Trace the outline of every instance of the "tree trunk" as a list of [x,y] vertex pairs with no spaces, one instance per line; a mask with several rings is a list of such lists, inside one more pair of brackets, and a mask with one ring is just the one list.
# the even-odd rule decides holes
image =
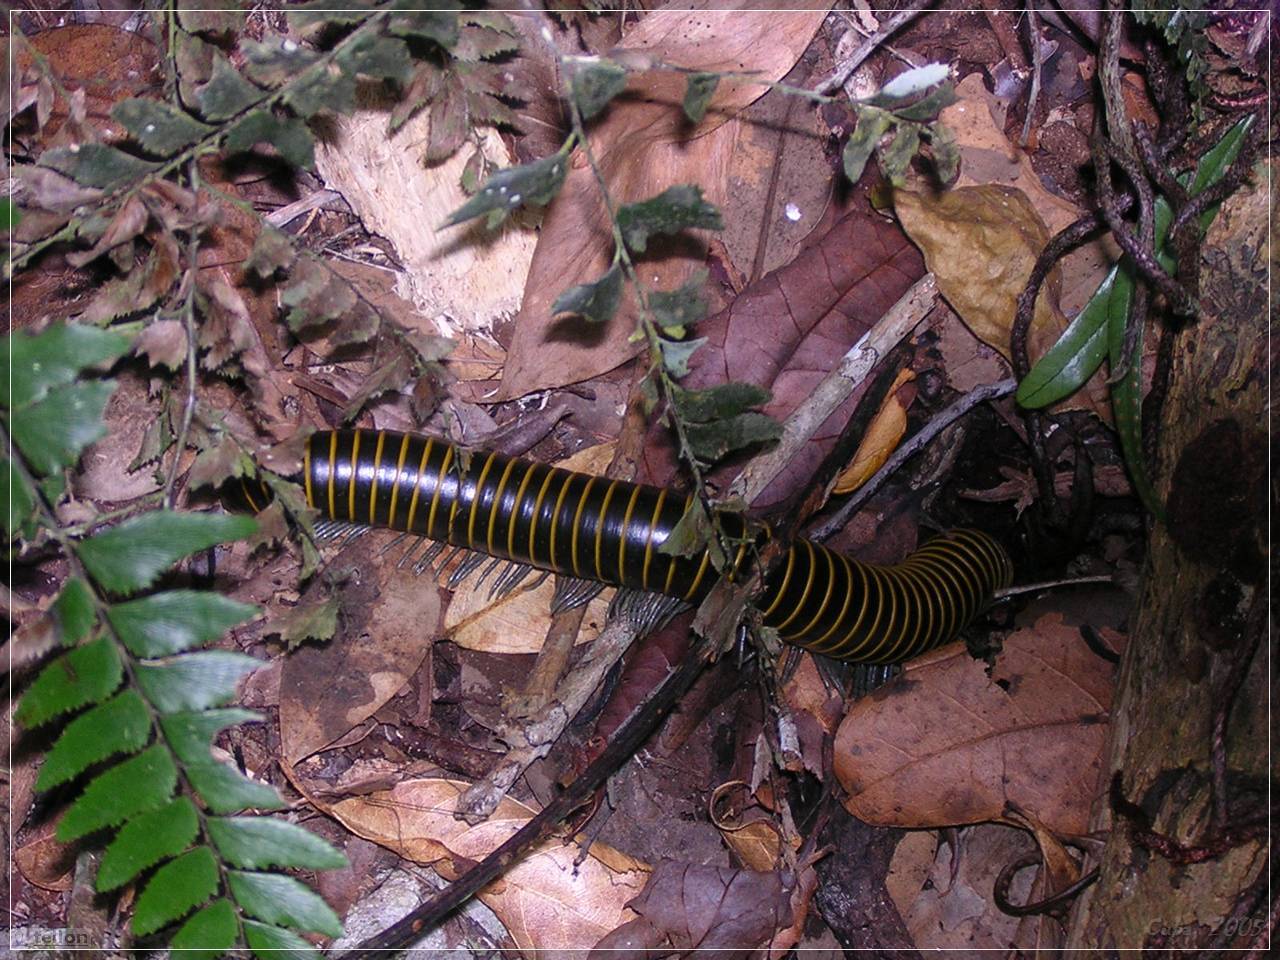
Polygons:
[[[1267,796],[1267,700],[1270,656],[1267,645],[1268,531],[1266,525],[1268,441],[1264,412],[1268,384],[1267,229],[1270,215],[1264,166],[1263,173],[1224,204],[1204,241],[1201,264],[1201,315],[1175,337],[1169,388],[1159,429],[1159,491],[1168,506],[1168,523],[1153,528],[1138,608],[1121,670],[1113,714],[1109,767],[1124,797],[1144,808],[1152,829],[1187,847],[1210,846],[1221,854],[1198,864],[1180,863],[1161,852],[1158,839],[1134,834],[1140,817],[1118,811],[1114,799],[1094,812],[1093,827],[1109,831],[1098,881],[1077,902],[1071,916],[1067,946],[1093,948],[1244,946],[1266,941],[1266,836],[1238,842],[1242,824],[1264,813]],[[1213,793],[1214,728],[1226,712],[1227,721],[1222,743],[1226,789]],[[1234,838],[1223,838],[1223,829],[1238,831]]]

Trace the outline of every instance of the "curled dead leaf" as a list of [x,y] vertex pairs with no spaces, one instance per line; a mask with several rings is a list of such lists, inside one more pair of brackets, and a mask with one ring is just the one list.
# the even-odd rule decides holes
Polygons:
[[906,405],[899,395],[899,388],[906,383],[915,379],[915,373],[909,368],[904,368],[899,373],[862,439],[849,465],[839,475],[832,490],[833,494],[847,494],[859,488],[879,470],[897,447],[906,431],[907,423]]

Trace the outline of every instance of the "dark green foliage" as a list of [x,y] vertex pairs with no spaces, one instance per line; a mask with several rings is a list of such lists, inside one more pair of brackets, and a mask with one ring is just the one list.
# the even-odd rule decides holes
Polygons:
[[706,302],[701,293],[707,278],[706,270],[698,270],[689,281],[675,291],[654,291],[649,294],[648,303],[653,320],[671,336],[683,336],[687,328],[704,318],[706,311]]
[[77,548],[79,557],[95,580],[111,591],[125,593],[148,588],[162,572],[178,560],[217,544],[247,537],[255,531],[256,523],[248,517],[154,511],[134,518],[80,543]]
[[71,841],[106,827],[115,826],[132,817],[159,808],[171,798],[177,779],[177,771],[169,752],[161,745],[154,745],[141,753],[116,765],[93,779],[58,824],[57,835],[62,842]]
[[132,344],[132,337],[83,325],[57,323],[34,335],[24,331],[17,331],[0,345],[0,395],[11,396],[12,407],[17,410],[41,399],[53,388],[71,384],[82,370],[115,360],[126,352]]
[[250,80],[264,87],[277,87],[300,76],[319,59],[319,53],[288,38],[276,37],[262,42],[245,39],[241,41],[240,48],[247,58],[245,72]]
[[239,709],[214,709],[200,712],[172,712],[161,717],[160,722],[165,738],[181,762],[185,764],[210,762],[211,758],[210,747],[213,738],[223,729],[244,723],[260,721],[263,717],[250,711]]
[[690,228],[718,230],[723,228],[720,212],[715,206],[704,201],[700,187],[692,185],[677,185],[650,199],[621,207],[617,212],[617,224],[628,249],[636,253],[643,253],[646,249],[649,238],[655,235],[671,235]]
[[339,919],[322,899],[297,880],[280,874],[236,871],[230,871],[227,877],[233,896],[246,913],[266,922],[303,931],[317,932],[330,936],[341,936],[342,928]]
[[682,108],[688,120],[695,124],[701,122],[705,115],[720,79],[719,74],[700,72],[691,74],[688,78]]
[[884,111],[873,108],[868,108],[859,112],[856,128],[846,143],[842,155],[842,164],[846,176],[852,183],[859,180],[867,163],[882,137],[888,130],[892,123],[892,117]]
[[112,117],[124,126],[132,138],[149,153],[164,158],[174,154],[212,132],[214,128],[195,120],[187,113],[163,101],[133,98],[116,104],[112,109]]
[[198,93],[198,106],[202,115],[209,121],[226,120],[240,113],[261,99],[265,92],[245,79],[220,52],[214,52],[211,78]]
[[706,338],[698,338],[686,340],[670,340],[663,338],[659,342],[664,368],[671,377],[678,379],[688,374],[688,363],[693,354],[700,346],[706,342]]
[[35,471],[48,475],[75,464],[84,448],[105,434],[101,417],[115,385],[112,381],[88,381],[62,386],[50,391],[40,400],[27,406],[11,424],[13,439]]
[[15,717],[20,724],[29,729],[37,727],[60,715],[103,700],[119,686],[123,673],[123,666],[114,645],[104,637],[78,647],[46,666],[31,684],[22,700]]
[[[1107,357],[1113,370],[1121,369],[1123,345],[1134,287],[1133,269],[1126,258],[1115,265],[1075,319],[1020,383],[1015,399],[1025,407],[1042,409],[1072,394],[1084,384]],[[1152,514],[1160,518],[1164,511],[1146,473],[1141,437],[1141,403],[1140,364],[1131,364],[1124,379],[1112,385],[1111,393],[1121,445],[1136,490]],[[1229,130],[1201,159],[1193,176],[1184,175],[1180,180],[1193,197],[1220,180],[1239,152],[1254,118],[1248,116]],[[1159,261],[1168,272],[1176,272],[1176,263],[1166,244],[1173,213],[1164,197],[1158,197],[1154,206],[1155,244]],[[1206,229],[1218,210],[1215,205],[1201,217],[1201,229]],[[1141,334],[1139,330],[1137,356],[1141,356]]]
[[140,159],[115,148],[100,144],[85,143],[78,146],[47,151],[40,159],[41,164],[66,175],[84,186],[105,189],[111,189],[139,180],[156,169],[158,165]]
[[704,463],[713,464],[732,451],[756,444],[776,440],[781,434],[781,424],[765,414],[749,412],[724,420],[705,423],[691,423],[686,426],[686,434],[691,451]]
[[174,590],[115,605],[108,610],[107,614],[120,639],[134,655],[141,657],[159,657],[174,654],[212,641],[233,627],[253,617],[258,608],[233,601],[216,594],[189,590]]
[[350,76],[362,76],[379,79],[387,79],[403,82],[407,80],[412,69],[412,62],[406,45],[402,40],[368,34],[359,37],[340,52],[335,61],[342,71]]
[[439,2],[431,5],[436,9],[407,11],[393,14],[389,23],[389,32],[399,36],[412,37],[435,42],[445,49],[452,49],[459,41],[461,24],[459,17],[455,11],[460,9],[460,5],[446,2]]
[[244,935],[249,946],[258,956],[275,960],[294,960],[294,958],[310,960],[318,955],[314,948],[306,941],[296,934],[288,930],[246,919],[243,923]]
[[155,810],[136,817],[121,828],[103,855],[96,880],[96,888],[100,893],[115,889],[131,880],[142,871],[187,849],[197,836],[198,824],[196,808],[189,798],[182,796]]
[[239,932],[235,908],[228,899],[217,899],[189,918],[172,938],[171,945],[183,960],[213,960],[234,946]]
[[691,421],[704,422],[728,418],[750,409],[767,403],[771,398],[770,391],[757,385],[740,382],[730,382],[700,390],[687,390],[678,387],[673,394],[673,403],[684,418]]
[[571,95],[583,119],[590,120],[600,113],[610,101],[625,89],[628,75],[623,67],[607,59],[580,58],[572,61],[570,85]]
[[209,835],[226,861],[238,867],[249,869],[260,869],[271,866],[290,866],[313,869],[335,869],[346,865],[346,858],[321,839],[303,828],[280,820],[249,817],[210,818],[208,822]]
[[[931,145],[933,160],[939,179],[943,184],[950,183],[958,173],[959,155],[953,136],[938,120],[941,111],[957,100],[948,69],[940,64],[929,64],[909,70],[890,81],[880,92],[866,100],[854,103],[858,123],[843,149],[842,164],[846,176],[854,183],[860,178],[872,153],[877,153],[881,172],[895,186],[903,185],[909,164],[920,148],[921,136],[926,137]],[[884,137],[892,131],[893,135],[885,144]]]
[[575,286],[561,294],[552,305],[553,315],[574,314],[592,322],[601,323],[607,322],[615,314],[621,299],[623,283],[623,272],[620,265],[615,263],[601,278],[594,282]]
[[504,219],[509,212],[527,204],[545,205],[559,192],[568,170],[568,158],[573,142],[572,138],[556,153],[537,161],[504,169],[494,174],[476,194],[448,218],[445,225],[454,225],[487,214],[487,226],[494,227]]
[[61,642],[68,646],[76,645],[88,636],[96,620],[92,594],[86,582],[76,576],[67,580],[51,608],[61,634]]
[[245,777],[229,765],[210,760],[203,762],[190,762],[185,768],[187,776],[194,790],[205,799],[208,809],[214,814],[227,814],[249,809],[270,810],[282,809],[287,807],[273,787]]
[[241,654],[224,651],[202,651],[173,658],[168,661],[138,665],[136,679],[144,694],[158,712],[165,713],[203,709],[224,704],[234,698],[238,681],[259,664],[256,660]]
[[258,109],[249,113],[229,130],[224,139],[224,146],[228,153],[245,152],[259,143],[270,144],[287,162],[304,169],[310,169],[314,164],[314,141],[306,125],[296,118],[276,116],[266,110]]
[[149,740],[152,730],[151,718],[141,697],[134,690],[126,689],[113,698],[87,711],[68,724],[45,759],[36,782],[37,791],[46,791],[76,776],[92,765],[119,753],[132,753],[143,748]]
[[135,935],[145,936],[185,916],[194,908],[208,901],[218,889],[219,877],[217,862],[211,850],[203,845],[171,861],[156,871],[140,895],[134,910],[132,928]]

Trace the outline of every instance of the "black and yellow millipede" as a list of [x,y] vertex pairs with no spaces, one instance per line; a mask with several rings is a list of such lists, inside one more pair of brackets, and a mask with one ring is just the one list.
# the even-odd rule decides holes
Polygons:
[[[708,549],[689,556],[672,556],[660,549],[692,503],[692,496],[655,487],[577,473],[521,458],[463,450],[445,441],[407,433],[355,429],[318,431],[309,438],[300,479],[308,503],[330,521],[397,530],[562,575],[654,593],[696,604],[718,579]],[[953,639],[1012,579],[1012,566],[1005,550],[984,532],[961,529],[930,540],[899,564],[888,566],[859,562],[805,539],[797,539],[769,577],[756,602],[764,624],[775,629],[784,641],[842,660],[871,663],[899,663]],[[749,535],[742,515],[724,512],[720,519],[727,534],[741,544],[730,568],[738,571],[769,536],[767,525]],[[249,506],[260,509],[269,493],[258,481],[246,480],[241,490]]]

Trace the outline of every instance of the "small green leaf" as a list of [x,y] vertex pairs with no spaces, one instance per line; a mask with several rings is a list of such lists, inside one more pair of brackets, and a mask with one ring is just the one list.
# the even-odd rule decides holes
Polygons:
[[19,723],[30,730],[59,715],[105,699],[119,686],[123,673],[123,666],[113,643],[104,637],[74,649],[54,661],[41,671],[23,697],[16,714]]
[[692,185],[677,185],[650,199],[621,207],[617,213],[617,223],[627,247],[633,252],[643,253],[651,236],[660,234],[671,235],[689,228],[721,230],[723,226],[719,210],[713,205],[704,201],[700,188]]
[[899,123],[894,136],[889,145],[880,149],[878,154],[881,170],[893,186],[900,187],[904,185],[908,166],[918,150],[921,126],[916,123]]
[[204,709],[225,703],[234,698],[238,681],[261,664],[254,658],[226,651],[203,651],[180,656],[161,663],[140,665],[136,671],[137,682],[155,709],[161,713]]
[[936,122],[925,128],[931,143],[934,164],[939,182],[944,185],[949,185],[955,180],[959,173],[961,156],[957,142],[951,130],[940,122]]
[[705,115],[720,79],[720,75],[715,73],[700,72],[689,75],[682,104],[683,111],[690,122],[696,124],[701,122]]
[[689,507],[667,536],[657,547],[659,553],[669,556],[691,556],[706,548],[712,539],[713,527],[709,516],[700,499],[694,498]]
[[130,98],[117,103],[111,110],[112,117],[124,126],[132,138],[148,152],[163,158],[170,157],[211,132],[213,128],[196,120],[185,112],[166,102],[139,98]]
[[265,42],[242,39],[239,46],[246,56],[245,74],[253,81],[264,86],[273,87],[297,78],[318,59],[319,54],[289,38],[281,38]]
[[715,463],[731,451],[758,443],[776,440],[781,435],[781,426],[775,419],[759,413],[743,413],[729,419],[703,424],[688,424],[685,432],[692,451],[704,463]]
[[182,960],[213,960],[230,951],[235,945],[239,931],[235,906],[227,899],[217,899],[188,919],[172,938],[170,946]]
[[95,763],[119,753],[135,753],[146,745],[150,737],[151,721],[145,703],[135,691],[126,689],[112,699],[87,711],[67,725],[41,766],[36,785],[37,791],[45,791],[73,778]]
[[128,351],[132,344],[133,337],[84,325],[56,323],[35,335],[20,330],[0,344],[0,397],[11,401],[13,409],[19,409],[43,398],[51,389],[72,383],[82,370],[113,361]]
[[314,141],[305,123],[298,118],[279,118],[265,110],[258,109],[251,112],[231,127],[224,140],[224,147],[228,153],[244,152],[259,143],[270,144],[284,160],[296,167],[308,170],[314,166]]
[[454,3],[436,2],[431,10],[416,10],[393,14],[388,25],[388,31],[396,36],[413,37],[432,41],[447,49],[452,48],[459,40],[459,18],[455,11],[461,7]]
[[297,253],[292,241],[286,234],[267,225],[264,225],[245,264],[245,274],[253,274],[262,279],[270,278],[277,270],[287,270],[292,267],[297,258]]
[[233,896],[245,912],[263,921],[336,938],[342,935],[342,925],[338,917],[319,896],[297,880],[281,874],[233,871],[228,871],[227,878]]
[[627,72],[623,67],[607,59],[587,58],[574,58],[571,62],[572,73],[570,83],[571,94],[583,120],[590,120],[600,113],[610,101],[625,89],[627,82]]
[[687,421],[706,422],[726,419],[768,402],[772,396],[770,391],[753,384],[734,381],[701,390],[685,390],[677,385],[673,394],[673,401],[678,413]]
[[262,817],[212,817],[207,822],[207,830],[223,859],[237,867],[255,869],[270,867],[301,868],[317,870],[337,869],[347,865],[347,858],[322,839],[299,826],[277,819]]
[[559,192],[568,170],[569,140],[560,151],[537,161],[501,170],[489,178],[481,189],[447,219],[446,226],[454,225],[490,213],[489,226],[494,226],[509,212],[526,204],[545,205]]
[[213,592],[186,590],[173,590],[109,607],[108,616],[122,642],[138,657],[159,657],[175,654],[218,638],[231,628],[254,617],[259,611],[256,607],[234,601]]
[[210,761],[190,763],[184,767],[186,775],[193,788],[205,803],[210,812],[218,814],[228,814],[250,809],[272,810],[283,809],[286,805],[273,787],[250,779],[225,763]]
[[402,83],[408,80],[413,68],[413,63],[404,40],[373,34],[364,34],[340,52],[336,61],[342,69],[351,75],[365,76],[378,79],[390,79]]
[[1044,408],[1071,395],[1089,379],[1101,364],[1107,353],[1107,332],[1110,316],[1114,312],[1122,318],[1127,316],[1132,285],[1127,275],[1122,276],[1118,263],[1109,272],[1098,289],[1055,343],[1036,363],[1019,385],[1015,398],[1019,404],[1030,409]]
[[132,930],[136,936],[146,936],[179,919],[211,898],[217,890],[219,877],[217,862],[209,847],[198,847],[166,864],[156,871],[138,898],[132,921]]
[[0,230],[7,232],[11,232],[22,220],[21,210],[15,206],[9,198],[0,198]]
[[371,12],[369,4],[360,0],[311,0],[311,2],[299,4],[290,8],[286,16],[290,26],[302,33],[309,34],[317,32],[318,28],[331,24],[339,25],[358,23],[366,19]]
[[55,836],[62,842],[68,842],[158,808],[168,802],[177,783],[177,772],[169,753],[163,745],[156,744],[141,753],[114,766],[92,780],[59,822]]
[[601,278],[594,282],[575,286],[562,293],[552,305],[552,315],[573,314],[593,323],[605,323],[615,314],[621,299],[623,284],[623,273],[620,265],[615,263]]
[[658,341],[664,366],[671,376],[678,379],[688,374],[688,363],[694,352],[706,342],[706,338],[698,338],[680,341],[670,340],[663,338]]
[[271,629],[279,633],[282,639],[292,648],[308,640],[325,641],[331,639],[337,631],[341,597],[336,593],[328,593],[321,591],[310,591],[297,604],[286,613],[273,620]]
[[337,114],[350,113],[356,106],[357,79],[353,71],[344,71],[336,62],[321,71],[309,71],[292,83],[283,97],[283,103],[299,116],[305,119],[309,118],[323,110]]
[[950,67],[941,63],[931,63],[909,69],[895,77],[883,86],[879,95],[891,103],[922,92],[932,86],[942,82],[950,76]]
[[668,329],[677,328],[681,333],[690,326],[694,325],[705,317],[707,304],[702,292],[707,279],[707,270],[697,270],[690,280],[674,291],[652,291],[648,297],[648,303],[653,319],[658,325]]
[[96,621],[96,615],[93,598],[88,584],[78,577],[70,577],[64,585],[51,609],[57,621],[62,643],[67,646],[74,646],[86,638]]
[[15,468],[13,463],[6,458],[0,458],[0,503],[5,504],[5,531],[8,538],[12,539],[16,530],[26,530],[35,508],[35,496],[24,478]]
[[883,136],[892,124],[892,117],[887,113],[876,108],[867,107],[858,109],[858,121],[855,129],[846,143],[842,156],[843,169],[850,182],[855,183],[861,178],[866,164]]
[[161,726],[166,739],[176,755],[184,765],[212,762],[210,749],[212,741],[221,730],[243,723],[261,721],[262,715],[240,709],[226,709],[192,712],[174,712],[160,717]]
[[100,144],[87,143],[76,146],[50,150],[41,155],[40,164],[64,174],[84,186],[108,190],[137,182],[158,168],[158,164],[142,160],[115,148]]
[[48,475],[75,464],[84,448],[104,435],[107,431],[102,419],[106,404],[115,388],[114,380],[78,382],[51,390],[43,399],[29,406],[11,421],[12,438],[35,471]]
[[195,840],[198,833],[197,809],[188,797],[182,796],[153,811],[137,816],[124,825],[104,853],[97,873],[96,886],[97,892],[106,892],[120,887],[153,865],[182,853]]
[[214,122],[226,120],[240,113],[265,96],[265,92],[244,78],[221,52],[214,52],[211,78],[200,90],[197,96],[200,112],[207,119]]
[[292,931],[251,920],[243,920],[243,926],[245,938],[249,947],[260,960],[312,960],[319,955],[313,946]]
[[165,511],[153,511],[138,516],[78,544],[77,553],[94,579],[108,589],[120,593],[134,592],[150,586],[160,574],[180,559],[220,543],[246,538],[256,531],[256,523],[249,517]]

